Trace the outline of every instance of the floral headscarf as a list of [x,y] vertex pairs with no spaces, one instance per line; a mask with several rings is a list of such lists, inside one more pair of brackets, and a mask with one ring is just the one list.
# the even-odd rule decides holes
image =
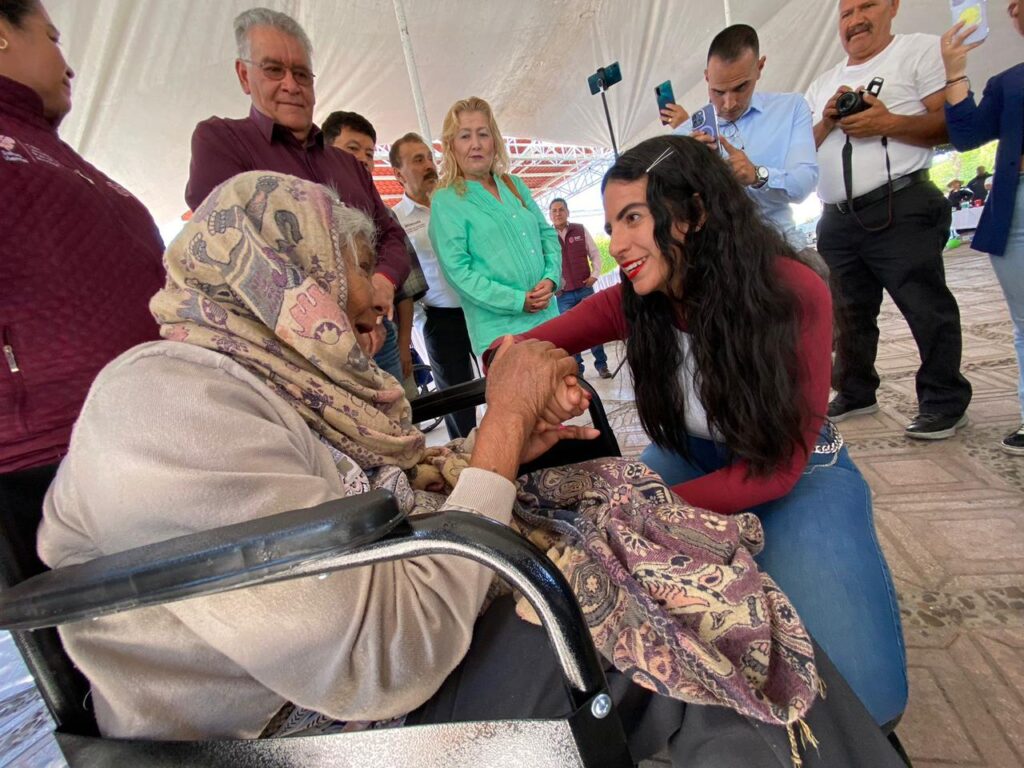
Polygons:
[[363,352],[345,310],[348,298],[348,274],[355,264],[353,248],[358,237],[373,237],[373,225],[360,213],[345,207],[327,187],[293,177],[266,172],[245,172],[225,182],[210,194],[166,252],[167,284],[149,304],[164,338],[197,345],[228,355],[265,382],[298,411],[311,429],[365,470],[388,464],[408,470],[424,458],[424,436],[410,424],[411,409],[397,380],[377,367]]

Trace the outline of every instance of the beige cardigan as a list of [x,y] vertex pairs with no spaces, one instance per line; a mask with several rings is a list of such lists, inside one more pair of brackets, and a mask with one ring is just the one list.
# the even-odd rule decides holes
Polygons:
[[[438,555],[385,564],[194,599],[63,626],[60,631],[67,651],[92,683],[96,715],[102,732],[113,737],[180,739],[257,736],[286,701],[343,720],[380,720],[408,713],[428,699],[465,654],[491,575],[482,567],[462,559]],[[348,494],[363,478],[357,468],[343,479],[329,450],[284,400],[230,358],[207,349],[161,340],[131,349],[105,368],[93,384],[73,433],[70,449],[46,498],[37,547],[44,562],[54,568],[180,535],[316,504]],[[468,468],[446,504],[508,522],[515,493],[513,483],[493,473]]]

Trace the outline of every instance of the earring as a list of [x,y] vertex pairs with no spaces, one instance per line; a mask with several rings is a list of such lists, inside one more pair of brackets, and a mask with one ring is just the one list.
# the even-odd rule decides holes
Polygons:
[[0,51],[6,50],[8,46],[8,42],[5,38],[0,38]]

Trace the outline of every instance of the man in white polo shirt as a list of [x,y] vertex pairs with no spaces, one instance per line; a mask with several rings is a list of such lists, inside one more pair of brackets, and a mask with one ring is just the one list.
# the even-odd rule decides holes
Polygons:
[[[390,149],[389,160],[404,191],[403,197],[394,209],[399,221],[412,241],[429,288],[422,300],[425,313],[424,338],[437,389],[444,389],[476,378],[472,350],[460,299],[448,284],[442,272],[428,235],[430,215],[430,195],[436,186],[438,177],[432,151],[417,133],[408,133],[394,142]],[[445,416],[446,425],[450,438],[465,437],[476,425],[475,408],[468,408]]]
[[[920,34],[893,35],[892,22],[899,9],[899,0],[839,0],[839,35],[848,58],[815,79],[806,96],[815,119],[814,134],[818,149],[819,193],[825,208],[818,227],[818,249],[831,270],[834,296],[842,323],[833,382],[838,394],[829,405],[828,416],[835,421],[878,410],[876,391],[880,382],[874,366],[879,333],[877,323],[883,288],[890,294],[911,328],[922,360],[915,379],[919,414],[904,430],[908,437],[931,440],[951,437],[965,422],[972,388],[960,371],[962,341],[958,306],[945,281],[942,253],[950,229],[951,211],[943,194],[927,179],[934,146],[947,140],[943,109],[945,77],[937,36]],[[876,95],[855,92],[875,84]]]

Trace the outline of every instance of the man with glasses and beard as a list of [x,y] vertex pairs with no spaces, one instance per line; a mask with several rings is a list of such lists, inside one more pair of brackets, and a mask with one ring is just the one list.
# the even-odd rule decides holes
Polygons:
[[[433,375],[439,390],[475,379],[473,355],[465,317],[458,294],[449,285],[442,271],[428,233],[430,218],[430,198],[439,180],[431,149],[417,133],[407,133],[391,145],[389,159],[397,179],[402,185],[405,194],[393,210],[413,244],[428,286],[422,301],[425,317],[424,338]],[[467,408],[444,417],[450,438],[465,437],[476,425],[475,409]]]
[[210,118],[198,124],[192,136],[192,155],[185,199],[194,211],[217,185],[240,173],[258,169],[288,174],[331,187],[345,204],[363,211],[373,220],[377,230],[376,270],[372,278],[376,304],[391,312],[396,286],[401,286],[411,270],[402,229],[392,218],[370,178],[355,158],[325,145],[323,135],[312,119],[315,100],[310,41],[300,25],[285,14],[260,7],[243,12],[235,19],[234,29],[238,52],[235,68],[242,89],[253,102],[247,119]]
[[821,274],[824,269],[819,256],[807,247],[806,238],[797,230],[790,204],[803,202],[817,186],[818,172],[810,111],[800,94],[754,92],[767,58],[760,55],[758,36],[753,27],[738,23],[719,32],[710,44],[705,73],[710,101],[716,109],[721,140],[717,144],[706,132],[693,133],[688,113],[680,105],[670,104],[661,114],[677,134],[690,135],[717,151],[719,143],[735,175],[765,215],[783,234],[791,245]]

